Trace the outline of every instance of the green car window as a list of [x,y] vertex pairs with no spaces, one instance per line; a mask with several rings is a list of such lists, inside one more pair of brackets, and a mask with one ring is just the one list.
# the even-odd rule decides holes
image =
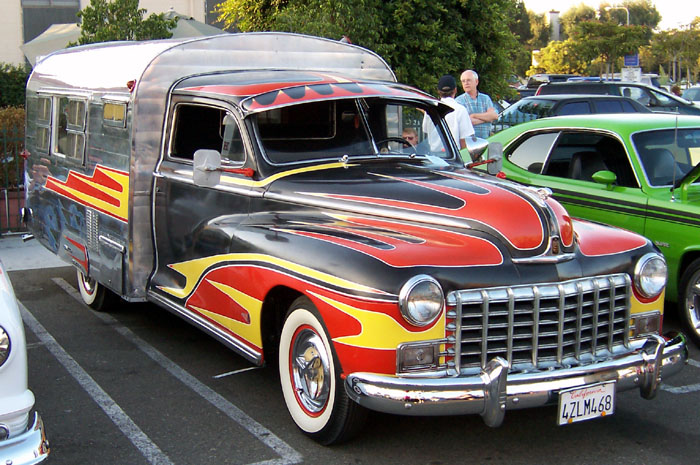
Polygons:
[[528,138],[516,147],[508,156],[509,160],[516,165],[522,168],[535,173],[541,173],[544,162],[556,139],[559,133],[557,132],[550,132],[538,134]]

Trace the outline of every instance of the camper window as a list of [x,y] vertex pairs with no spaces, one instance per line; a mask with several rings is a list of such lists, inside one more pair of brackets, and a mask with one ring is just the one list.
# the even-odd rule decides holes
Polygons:
[[221,153],[223,161],[235,162],[239,164],[245,159],[243,146],[239,129],[234,117],[223,109],[197,104],[191,104],[181,103],[176,106],[170,151],[171,157],[189,160],[193,160],[195,152],[200,149],[208,149],[215,150]]
[[127,107],[125,103],[119,103],[105,102],[103,108],[103,120],[106,125],[119,127],[124,128],[126,120],[126,109]]
[[38,151],[46,153],[48,152],[50,143],[50,132],[52,101],[50,97],[39,97],[37,100],[37,123],[35,147]]
[[61,97],[58,106],[58,115],[56,126],[54,146],[54,152],[72,159],[82,162],[84,153],[85,143],[85,134],[86,106],[85,101]]

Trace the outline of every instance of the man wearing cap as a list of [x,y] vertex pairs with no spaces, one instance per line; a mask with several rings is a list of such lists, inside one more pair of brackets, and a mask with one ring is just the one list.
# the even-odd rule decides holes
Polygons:
[[[475,132],[470,120],[469,115],[465,107],[456,102],[454,98],[456,94],[456,81],[454,77],[450,75],[443,75],[438,82],[438,91],[441,102],[446,104],[453,108],[453,111],[447,114],[445,118],[453,138],[460,149],[466,148],[466,139],[472,136]],[[427,133],[430,143],[431,151],[436,152],[443,150],[443,145],[429,117],[426,115],[423,121],[423,131]]]

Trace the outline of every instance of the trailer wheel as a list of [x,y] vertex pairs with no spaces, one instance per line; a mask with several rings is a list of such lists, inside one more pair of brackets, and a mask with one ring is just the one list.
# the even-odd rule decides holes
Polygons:
[[680,317],[688,336],[694,341],[696,345],[700,346],[700,259],[696,259],[687,267],[682,276],[679,289],[680,293],[678,300],[678,306]]
[[317,310],[307,297],[299,297],[291,305],[282,329],[279,347],[279,372],[284,399],[290,414],[299,428],[311,438],[324,445],[339,443],[349,439],[357,433],[364,422],[367,413],[365,409],[351,400],[347,395],[339,375],[339,365],[334,356],[332,347]]
[[106,311],[110,310],[116,299],[116,295],[101,285],[93,278],[86,278],[84,274],[79,270],[77,270],[77,276],[78,286],[83,302],[94,310],[99,311]]

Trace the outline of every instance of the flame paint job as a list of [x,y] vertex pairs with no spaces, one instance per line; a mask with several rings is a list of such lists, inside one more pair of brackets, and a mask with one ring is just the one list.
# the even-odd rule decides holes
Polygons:
[[[460,201],[461,205],[457,208],[391,199],[355,195],[327,194],[320,193],[311,195],[345,200],[351,202],[398,208],[403,210],[429,213],[437,215],[471,220],[495,228],[515,249],[530,250],[541,246],[544,240],[544,232],[541,220],[531,203],[521,196],[495,185],[470,179],[469,183],[482,188],[484,193],[475,192],[434,183],[392,176],[392,179],[440,192]],[[494,204],[508,205],[509,211],[493,211]],[[481,200],[486,196],[492,197],[488,203]]]
[[[261,315],[264,297],[272,287],[281,285],[300,290],[310,297],[321,313],[330,335],[335,342],[344,370],[367,369],[367,363],[377,372],[393,373],[395,369],[396,347],[403,342],[443,338],[445,333],[444,319],[440,318],[431,327],[418,329],[410,326],[401,318],[394,295],[390,300],[352,296],[323,287],[323,282],[313,283],[320,275],[302,267],[291,266],[287,269],[272,269],[272,262],[259,257],[245,257],[229,255],[214,261],[202,260],[197,263],[171,265],[185,274],[190,291],[186,298],[185,307],[214,323],[262,355]],[[183,296],[182,290],[163,289],[175,296]],[[250,260],[258,258],[256,263],[234,263],[238,260]],[[294,276],[293,272],[304,270],[308,276]],[[357,354],[371,354],[369,359]],[[189,286],[189,282],[195,282],[196,286]]]
[[128,222],[129,178],[128,173],[103,166],[97,165],[92,176],[87,176],[72,170],[68,173],[65,183],[53,177],[48,177],[45,188],[82,205],[93,208],[112,217],[124,222]]
[[648,242],[645,238],[629,231],[620,229],[606,228],[600,225],[583,220],[576,219],[574,223],[578,239],[580,249],[583,254],[590,257],[624,253],[630,251],[644,247]]
[[[286,232],[329,242],[369,255],[393,267],[426,266],[461,267],[468,266],[494,266],[503,263],[502,254],[494,244],[481,238],[423,225],[406,224],[393,221],[337,215],[340,222],[326,226],[328,233],[295,230],[280,230]],[[363,238],[377,243],[372,245],[361,242]],[[356,239],[349,238],[353,235],[360,236]]]

